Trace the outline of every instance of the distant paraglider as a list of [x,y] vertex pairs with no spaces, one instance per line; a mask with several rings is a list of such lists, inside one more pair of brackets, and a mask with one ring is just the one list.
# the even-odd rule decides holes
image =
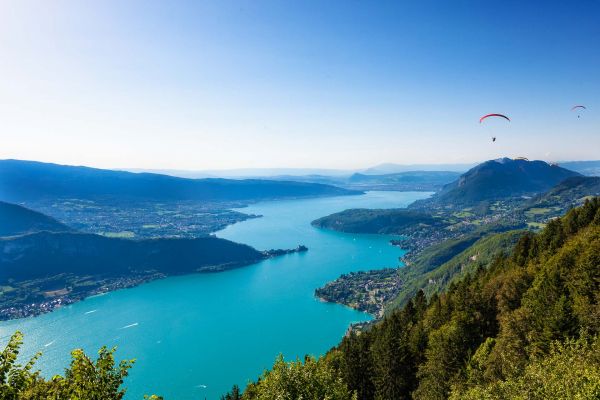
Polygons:
[[[481,123],[486,119],[490,117],[496,117],[503,118],[510,122],[510,118],[505,115],[501,114],[493,113],[492,114],[488,114],[481,117],[479,121]],[[496,136],[492,136],[492,143],[495,143],[496,141]]]
[[[576,105],[571,108],[571,111],[580,110],[587,110],[587,108],[585,106],[581,105]],[[579,111],[577,117],[580,118],[580,116]]]

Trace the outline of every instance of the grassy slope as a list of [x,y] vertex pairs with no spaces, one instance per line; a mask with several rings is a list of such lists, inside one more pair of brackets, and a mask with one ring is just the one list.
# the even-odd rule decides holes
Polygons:
[[453,240],[442,243],[424,251],[415,264],[406,267],[402,272],[403,286],[398,296],[387,305],[386,312],[404,306],[421,289],[429,296],[444,291],[450,283],[477,269],[477,267],[487,265],[497,256],[507,254],[522,235],[524,231],[508,231],[478,238],[474,236],[470,236],[461,240]]

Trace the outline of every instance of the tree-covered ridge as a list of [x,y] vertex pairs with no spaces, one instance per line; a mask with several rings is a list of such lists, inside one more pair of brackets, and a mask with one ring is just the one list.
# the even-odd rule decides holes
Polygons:
[[[41,354],[39,353],[23,365],[17,363],[20,348],[23,342],[23,335],[17,331],[10,339],[5,348],[0,354],[0,398],[5,400],[120,400],[124,398],[126,391],[122,386],[126,377],[135,360],[125,360],[116,364],[114,357],[115,349],[101,348],[95,361],[90,358],[79,348],[71,352],[72,362],[65,370],[64,376],[57,375],[49,379],[45,379],[35,368],[36,363]],[[144,397],[148,400],[159,400],[163,398],[153,395]]]
[[424,225],[436,228],[442,228],[447,225],[444,221],[424,212],[405,209],[350,209],[320,218],[312,222],[313,226],[339,231],[353,233],[377,233],[382,234],[404,232],[404,230]]
[[[550,221],[542,232],[524,234],[509,255],[499,256],[457,282],[452,282],[445,293],[432,295],[429,300],[421,290],[402,308],[392,313],[370,330],[360,334],[352,333],[316,363],[324,368],[331,366],[326,379],[317,374],[311,374],[310,386],[327,386],[331,376],[340,378],[350,392],[356,393],[358,399],[422,399],[471,398],[502,399],[507,398],[547,399],[549,393],[554,393],[554,398],[597,398],[600,394],[600,358],[597,351],[600,323],[600,198],[594,198],[561,218]],[[277,382],[279,398],[286,399],[306,381],[282,377]],[[275,398],[262,393],[260,381],[242,395],[245,400]],[[305,396],[311,399],[324,398]]]
[[594,177],[579,176],[569,178],[561,182],[546,193],[536,196],[525,206],[529,209],[534,208],[558,208],[580,206],[587,199],[593,196],[600,196],[600,177]]
[[7,203],[0,200],[0,236],[12,236],[41,231],[48,231],[59,232],[70,231],[71,229],[65,225],[51,217],[15,204]]
[[117,238],[109,238],[98,235],[81,233],[61,233],[40,232],[32,234],[0,239],[0,262],[3,267],[0,271],[0,283],[5,284],[62,274],[124,276],[135,272],[154,271],[165,274],[180,274],[185,273],[223,270],[235,266],[250,264],[265,259],[267,255],[249,246],[212,236],[189,239],[177,239],[165,238],[141,240],[137,241]]

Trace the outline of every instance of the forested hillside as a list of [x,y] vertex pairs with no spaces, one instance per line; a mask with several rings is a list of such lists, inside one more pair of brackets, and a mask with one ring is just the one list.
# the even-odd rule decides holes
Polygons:
[[591,197],[600,195],[600,177],[591,177],[580,176],[569,178],[563,181],[544,194],[539,195],[530,200],[531,207],[551,207],[578,206],[586,199]]
[[516,230],[484,236],[478,239],[476,235],[471,235],[460,240],[451,240],[431,247],[419,254],[411,264],[397,270],[403,283],[402,289],[397,297],[386,305],[389,311],[405,305],[419,290],[423,290],[428,296],[445,290],[451,282],[461,278],[465,275],[473,272],[479,267],[487,265],[496,257],[500,255],[505,255],[510,252],[517,241],[526,232]]
[[349,209],[320,218],[312,222],[312,225],[316,227],[352,233],[377,233],[381,234],[394,233],[417,226],[425,225],[438,228],[443,228],[445,224],[443,220],[434,217],[427,213],[423,212],[404,209]]
[[[248,400],[290,398],[323,399],[348,399],[354,395],[359,399],[497,399],[516,398],[531,399],[568,398],[591,399],[600,397],[600,357],[598,335],[600,328],[600,198],[594,198],[561,218],[550,221],[542,232],[524,234],[509,255],[499,255],[459,281],[451,283],[446,292],[429,298],[420,290],[404,307],[392,313],[371,329],[360,334],[352,333],[320,360],[308,359],[303,363],[284,364],[281,359],[256,382],[250,384],[241,398]],[[228,399],[236,398],[230,393]]]
[[58,232],[70,231],[71,229],[53,218],[21,206],[0,201],[0,236],[9,236],[42,231],[44,230]]
[[7,238],[0,238],[0,262],[3,267],[0,273],[0,283],[5,284],[9,281],[18,281],[68,273],[74,273],[82,275],[95,274],[122,276],[137,271],[155,270],[167,274],[173,274],[225,269],[230,265],[248,264],[265,258],[264,254],[248,246],[212,236],[193,239],[154,239],[135,241],[125,239],[109,238],[91,234],[38,232],[33,234]]

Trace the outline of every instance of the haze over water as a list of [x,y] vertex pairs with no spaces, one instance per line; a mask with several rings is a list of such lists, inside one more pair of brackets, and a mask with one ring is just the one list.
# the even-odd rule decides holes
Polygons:
[[178,276],[95,297],[38,317],[0,323],[2,346],[16,329],[25,333],[24,356],[30,356],[41,350],[45,375],[60,374],[69,361],[69,352],[76,347],[83,347],[88,354],[94,354],[101,345],[118,346],[116,359],[137,358],[127,382],[128,390],[127,399],[141,399],[144,394],[161,394],[167,399],[217,399],[235,383],[243,386],[250,379],[255,379],[264,368],[270,367],[279,352],[289,359],[309,354],[322,354],[338,342],[350,323],[370,319],[369,315],[338,305],[321,302],[314,297],[314,289],[346,272],[396,266],[403,250],[389,244],[390,236],[345,234],[317,229],[309,224],[316,218],[349,208],[388,208],[403,207],[430,194],[415,192],[370,192],[364,195],[257,203],[240,211],[264,216],[230,226],[219,232],[217,236],[253,246],[259,249],[292,248],[304,243],[309,249],[308,253],[294,254],[263,261],[257,264],[221,273]]

